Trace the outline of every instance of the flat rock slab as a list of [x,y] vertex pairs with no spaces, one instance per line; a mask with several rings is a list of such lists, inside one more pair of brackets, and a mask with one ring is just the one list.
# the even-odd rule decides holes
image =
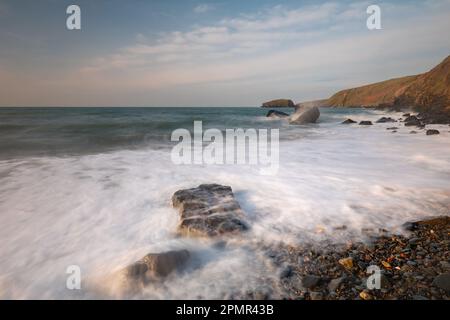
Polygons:
[[181,220],[179,226],[179,231],[188,235],[195,235],[213,237],[233,233],[238,233],[247,230],[248,226],[244,221],[244,214],[238,202],[235,199],[231,187],[215,184],[204,184],[195,188],[180,190],[175,193],[172,198],[173,206],[179,210]]
[[127,267],[122,271],[127,280],[137,281],[145,284],[146,282],[163,279],[173,272],[181,269],[190,258],[190,253],[186,250],[178,250],[174,251],[170,251],[161,253],[151,253],[147,255],[140,260]]

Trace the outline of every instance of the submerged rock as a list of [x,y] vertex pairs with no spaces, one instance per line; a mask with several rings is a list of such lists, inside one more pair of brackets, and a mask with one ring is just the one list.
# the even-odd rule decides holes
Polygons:
[[289,113],[288,115],[287,113],[275,110],[271,110],[267,113],[266,117],[275,118],[284,118],[289,117]]
[[180,190],[175,193],[172,198],[173,206],[179,209],[181,220],[179,226],[180,231],[189,235],[196,235],[213,237],[229,233],[236,233],[244,231],[248,229],[247,225],[244,221],[244,214],[238,202],[235,199],[231,187],[214,184],[203,184],[196,188]]
[[304,124],[315,123],[320,116],[320,113],[319,108],[315,107],[304,107],[296,109],[296,112],[289,117],[289,123],[292,124],[300,125]]
[[383,117],[379,119],[375,122],[378,123],[384,123],[393,122],[397,122],[396,120],[391,118],[392,117]]
[[439,131],[434,129],[431,129],[426,131],[426,135],[437,135],[441,133]]
[[190,258],[190,253],[186,250],[178,250],[176,251],[171,251],[160,253],[151,253],[147,255],[140,260],[127,267],[123,270],[123,273],[128,280],[139,281],[137,282],[145,283],[152,280],[158,280],[166,277],[171,273],[182,268]]
[[372,122],[370,121],[362,121],[358,124],[361,125],[372,125]]
[[343,124],[350,124],[357,123],[357,122],[349,118],[349,119],[346,120],[341,123]]

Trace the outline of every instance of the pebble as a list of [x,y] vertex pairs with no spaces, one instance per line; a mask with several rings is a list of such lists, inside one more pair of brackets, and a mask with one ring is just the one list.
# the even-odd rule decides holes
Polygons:
[[339,260],[339,264],[340,264],[345,268],[348,270],[351,270],[353,267],[353,258],[349,257],[345,258],[343,258]]
[[316,287],[319,282],[320,282],[321,278],[317,276],[311,275],[307,275],[302,277],[302,286],[305,288],[310,289]]
[[311,300],[323,300],[323,294],[320,292],[311,292],[310,295]]
[[330,292],[334,292],[338,289],[341,284],[345,279],[345,276],[344,276],[342,277],[341,277],[331,280],[328,285],[328,289]]
[[448,292],[450,292],[450,273],[444,273],[446,274],[441,274],[436,277],[434,279],[432,284],[437,287],[438,287]]

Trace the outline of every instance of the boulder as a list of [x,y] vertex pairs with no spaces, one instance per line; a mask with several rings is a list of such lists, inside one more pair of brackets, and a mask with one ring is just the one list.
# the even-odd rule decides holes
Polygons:
[[195,235],[212,237],[227,234],[239,233],[248,229],[248,227],[244,220],[244,214],[238,202],[235,199],[231,187],[215,184],[204,184],[195,188],[180,190],[175,193],[172,198],[173,206],[179,210],[181,220],[179,224],[179,231],[188,235]]
[[285,107],[294,108],[295,106],[294,102],[292,100],[288,99],[278,99],[270,101],[269,101],[262,104],[262,107],[265,108],[281,108]]
[[431,129],[426,131],[426,135],[437,135],[441,133],[439,131],[434,129]]
[[361,125],[373,125],[371,121],[362,121],[358,124]]
[[421,126],[421,121],[415,116],[409,116],[404,120],[405,126]]
[[300,108],[297,108],[295,113],[290,116],[289,119],[289,123],[292,124],[300,125],[304,124],[315,123],[320,116],[320,113],[319,108],[315,107],[304,107]]
[[357,123],[357,122],[351,119],[348,119],[344,121],[343,120],[342,124],[350,124]]
[[127,280],[137,281],[141,283],[145,283],[149,281],[162,279],[166,277],[171,273],[182,268],[190,258],[190,253],[186,250],[178,250],[176,251],[171,251],[160,253],[151,253],[147,255],[140,260],[130,265],[123,270],[123,273]]
[[379,119],[375,122],[378,123],[382,123],[397,122],[396,120],[391,118],[392,117],[383,117]]
[[266,117],[275,118],[284,118],[289,117],[289,114],[279,111],[275,110],[271,110],[267,113]]

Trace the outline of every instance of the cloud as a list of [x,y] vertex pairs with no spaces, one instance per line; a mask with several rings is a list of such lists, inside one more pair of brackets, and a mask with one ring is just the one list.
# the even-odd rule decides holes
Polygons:
[[199,14],[208,12],[214,9],[214,6],[209,4],[200,4],[194,8],[194,12]]
[[[200,25],[161,34],[137,34],[133,43],[103,56],[92,57],[75,71],[52,77],[52,81],[37,77],[15,82],[16,88],[23,88],[25,83],[30,83],[34,92],[58,94],[62,97],[71,97],[70,92],[82,93],[72,99],[86,99],[65,103],[75,105],[90,100],[103,101],[100,105],[131,103],[135,105],[144,104],[151,100],[153,105],[198,105],[198,101],[203,101],[208,105],[221,104],[226,98],[228,104],[253,104],[274,96],[288,96],[298,100],[305,100],[325,97],[338,89],[393,77],[426,71],[448,54],[450,47],[448,39],[450,5],[437,5],[434,0],[418,6],[401,3],[387,3],[382,5],[383,30],[369,31],[366,27],[366,15],[367,2],[341,3],[332,2],[295,8],[276,6],[248,14],[225,18],[212,24]],[[18,90],[5,82],[4,92],[9,86],[13,93]],[[230,92],[225,98],[222,92]],[[52,104],[62,104],[58,101]]]

